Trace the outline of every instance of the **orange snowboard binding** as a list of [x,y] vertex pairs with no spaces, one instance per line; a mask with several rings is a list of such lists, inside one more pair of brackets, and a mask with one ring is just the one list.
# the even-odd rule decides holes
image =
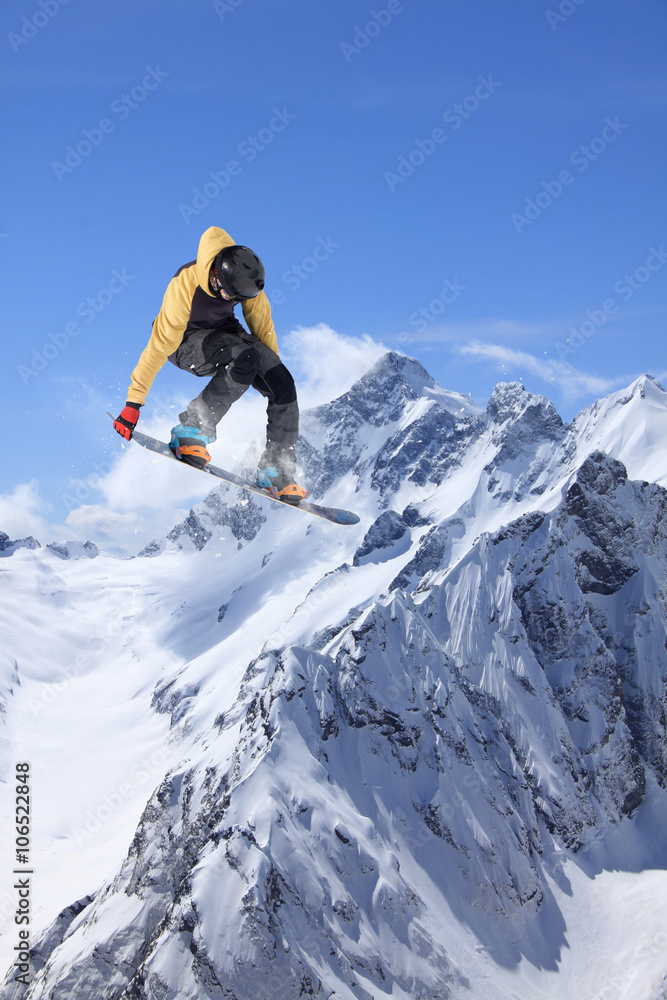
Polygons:
[[291,475],[279,472],[275,466],[257,469],[257,485],[277,499],[291,505],[297,505],[309,495],[306,489],[296,483]]
[[211,462],[211,456],[206,447],[214,438],[204,433],[195,427],[178,424],[172,430],[169,446],[177,458],[186,463],[201,469]]

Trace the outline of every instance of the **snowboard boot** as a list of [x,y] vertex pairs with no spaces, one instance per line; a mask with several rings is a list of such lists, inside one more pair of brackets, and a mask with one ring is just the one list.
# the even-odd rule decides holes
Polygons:
[[275,465],[257,469],[257,485],[271,494],[274,498],[291,505],[297,505],[310,494],[306,489],[298,485],[290,474],[278,470]]
[[205,434],[202,430],[193,426],[186,426],[180,423],[172,428],[169,446],[178,459],[197,468],[202,469],[211,461],[211,457],[206,447],[207,444],[215,440],[214,436]]

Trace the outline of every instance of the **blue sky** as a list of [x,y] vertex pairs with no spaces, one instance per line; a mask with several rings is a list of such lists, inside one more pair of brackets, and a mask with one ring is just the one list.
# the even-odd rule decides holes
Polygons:
[[[309,402],[338,389],[384,345],[417,357],[445,388],[468,393],[483,406],[497,381],[518,379],[552,399],[566,420],[594,399],[646,372],[660,377],[666,369],[664,345],[667,221],[664,177],[667,91],[664,68],[667,7],[662,0],[512,0],[339,0],[335,3],[294,0],[143,0],[133,5],[85,4],[80,0],[19,0],[2,8],[3,202],[0,231],[2,261],[4,458],[0,488],[0,529],[26,533],[50,523],[61,537],[95,525],[83,510],[72,514],[72,495],[91,509],[111,503],[108,476],[122,452],[104,411],[118,412],[168,281],[178,267],[195,256],[200,233],[219,224],[263,257],[280,346]],[[199,392],[203,384],[168,366],[159,374],[142,415],[145,425]],[[206,492],[191,475],[183,504]],[[118,493],[141,495],[141,487],[126,476]]]

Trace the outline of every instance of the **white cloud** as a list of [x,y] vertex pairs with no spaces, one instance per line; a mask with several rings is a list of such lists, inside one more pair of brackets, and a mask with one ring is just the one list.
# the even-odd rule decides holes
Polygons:
[[533,342],[538,339],[556,339],[562,327],[556,323],[522,321],[511,319],[490,318],[458,323],[438,323],[435,316],[429,321],[429,310],[425,306],[425,313],[420,322],[424,324],[422,329],[404,332],[400,335],[388,338],[390,341],[398,340],[405,349],[411,344],[430,343],[458,343],[489,339],[505,339],[517,341],[528,338]]
[[513,349],[500,345],[473,341],[472,343],[458,346],[456,350],[458,354],[467,356],[477,361],[487,361],[492,363],[505,375],[511,372],[528,372],[548,383],[558,385],[566,399],[572,400],[585,395],[602,395],[625,383],[623,380],[611,380],[582,372],[558,360],[547,358],[541,359],[527,352]]
[[187,515],[188,511],[174,507],[166,507],[161,510],[154,508],[119,512],[103,504],[86,504],[75,509],[67,516],[68,540],[92,540],[105,551],[120,554],[135,555],[153,539],[163,537],[180,521]]
[[282,359],[296,380],[300,409],[304,409],[327,402],[346,392],[389,349],[367,335],[357,338],[339,334],[325,323],[312,327],[298,327],[281,340],[280,349]]
[[13,540],[26,537],[32,535],[42,542],[46,525],[42,512],[44,506],[37,488],[37,484],[34,480],[28,483],[19,484],[11,494],[0,495],[0,530],[8,535]]

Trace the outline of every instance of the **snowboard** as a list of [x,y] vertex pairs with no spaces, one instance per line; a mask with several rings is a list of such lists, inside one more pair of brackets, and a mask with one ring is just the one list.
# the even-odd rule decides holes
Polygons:
[[[351,525],[359,523],[360,519],[355,513],[342,509],[323,506],[304,500],[297,505],[293,505],[277,499],[254,483],[225,470],[216,467],[209,463],[200,470],[176,458],[169,445],[144,433],[135,430],[131,439],[144,448],[171,459],[179,464],[213,476],[247,491],[273,501],[281,506],[313,515],[337,524],[346,525]],[[116,419],[109,414],[112,420]]]

